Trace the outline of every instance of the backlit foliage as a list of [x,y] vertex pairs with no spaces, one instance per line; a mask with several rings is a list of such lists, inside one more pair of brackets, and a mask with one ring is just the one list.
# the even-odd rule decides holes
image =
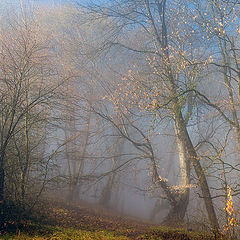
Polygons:
[[234,203],[231,191],[231,189],[228,185],[228,194],[226,203],[225,210],[227,214],[227,223],[224,227],[224,234],[225,232],[228,236],[233,237],[235,236],[237,230],[239,230],[240,224],[239,219],[240,213],[239,209],[235,209],[234,207]]

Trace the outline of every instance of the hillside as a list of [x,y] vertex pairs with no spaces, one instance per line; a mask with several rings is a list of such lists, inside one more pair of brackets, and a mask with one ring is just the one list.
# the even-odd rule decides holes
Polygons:
[[37,213],[35,220],[25,221],[23,225],[12,233],[10,233],[5,230],[0,237],[2,239],[15,239],[54,240],[63,240],[78,239],[82,240],[95,239],[120,239],[124,240],[133,239],[137,240],[150,239],[159,239],[165,240],[169,239],[184,240],[190,240],[201,239],[205,240],[210,239],[216,239],[213,236],[201,233],[191,232],[182,229],[178,229],[155,225],[154,224],[125,216],[121,216],[108,210],[98,207],[83,203],[75,205],[71,204],[65,204],[58,202],[51,202],[47,207],[36,209]]

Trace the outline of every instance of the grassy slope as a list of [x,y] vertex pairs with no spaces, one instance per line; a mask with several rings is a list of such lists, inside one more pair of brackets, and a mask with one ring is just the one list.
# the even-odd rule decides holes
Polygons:
[[164,240],[171,239],[188,240],[190,239],[195,240],[200,239],[205,240],[214,238],[209,235],[192,232],[187,232],[186,230],[163,227],[161,227],[135,219],[121,216],[106,211],[100,208],[92,207],[82,204],[77,206],[62,204],[54,202],[46,210],[45,214],[47,213],[48,218],[41,219],[42,224],[37,224],[32,221],[30,222],[25,222],[25,227],[21,230],[14,234],[10,234],[0,235],[0,239],[27,239],[46,240],[44,239],[53,240],[71,240],[77,239],[81,240],[96,239],[111,240],[118,239],[123,240],[134,239],[138,240],[149,239],[160,239]]

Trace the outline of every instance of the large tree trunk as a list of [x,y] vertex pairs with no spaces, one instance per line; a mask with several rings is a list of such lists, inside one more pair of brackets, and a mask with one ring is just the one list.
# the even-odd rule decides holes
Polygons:
[[167,216],[164,220],[163,223],[167,225],[179,225],[183,220],[184,219],[187,208],[189,201],[189,196],[190,190],[189,192],[190,176],[190,159],[187,152],[186,146],[186,142],[184,141],[183,134],[184,131],[183,126],[181,123],[181,114],[177,113],[179,114],[175,117],[175,125],[176,143],[177,141],[179,159],[180,171],[181,180],[180,184],[179,189],[176,189],[175,196],[176,202],[171,204],[170,210]]
[[175,108],[175,125],[176,137],[178,146],[179,154],[180,167],[181,177],[181,183],[182,189],[180,189],[179,193],[175,192],[175,201],[171,203],[171,207],[169,212],[166,218],[163,222],[165,224],[175,224],[180,221],[181,222],[184,217],[186,212],[189,199],[189,186],[190,162],[191,161],[198,178],[201,190],[211,226],[213,230],[217,232],[219,228],[219,226],[217,218],[212,200],[209,188],[205,174],[201,166],[200,161],[191,141],[183,118],[181,112]]
[[194,168],[195,171],[197,175],[203,198],[208,215],[209,220],[212,228],[214,231],[218,232],[219,228],[218,220],[216,215],[212,199],[211,195],[207,181],[204,171],[201,166],[200,161],[200,160],[197,155],[195,150],[193,147],[192,142],[189,146],[189,150],[191,154],[191,158]]
[[[173,98],[172,103],[173,101],[173,114],[175,122],[175,127],[177,140],[179,141],[178,145],[182,145],[184,156],[188,159],[184,159],[188,165],[191,160],[193,165],[199,181],[199,183],[205,204],[208,215],[209,220],[212,227],[214,231],[218,231],[219,227],[218,222],[212,200],[205,174],[201,166],[200,161],[188,133],[184,119],[182,115],[181,109],[181,105],[179,103],[177,86],[178,86],[177,78],[176,80],[171,68],[171,62],[169,56],[169,51],[167,29],[165,19],[165,15],[166,1],[168,0],[163,0],[159,10],[162,17],[162,38],[159,43],[163,51],[163,60],[166,65],[165,71],[169,82],[169,88],[170,94]],[[189,200],[186,197],[182,199]],[[179,151],[180,156],[181,158],[181,151]],[[180,164],[181,166],[181,159]],[[175,209],[178,210],[178,208]]]
[[199,182],[199,183],[205,204],[211,226],[214,230],[214,231],[218,231],[219,227],[219,226],[212,199],[211,196],[209,188],[205,174],[201,166],[199,157],[198,157],[188,133],[184,120],[181,113],[179,113],[179,115],[175,120],[175,124],[181,129],[180,134],[181,138],[180,139],[181,141],[185,147],[193,166],[198,178]]
[[169,211],[167,216],[166,217],[161,224],[173,226],[178,226],[182,224],[187,210],[187,208],[189,201],[189,191],[188,189],[185,193],[177,196],[177,200],[175,204],[174,205],[172,204]]

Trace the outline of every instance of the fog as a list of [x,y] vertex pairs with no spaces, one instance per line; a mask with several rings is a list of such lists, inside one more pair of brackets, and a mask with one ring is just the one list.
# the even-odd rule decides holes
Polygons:
[[[239,106],[240,95],[239,54],[239,4],[226,1],[204,1],[198,4],[194,1],[167,1],[166,6],[160,1],[108,1],[104,3],[83,1],[5,1],[1,7],[0,32],[0,103],[1,107],[0,134],[0,201],[9,199],[25,209],[30,209],[47,197],[74,204],[91,203],[97,207],[159,224],[176,225],[185,222],[187,226],[203,229],[237,228],[239,220],[240,189],[239,180],[240,175],[239,150],[240,139]],[[234,208],[228,211],[229,203]],[[234,226],[229,222],[235,220]]]

